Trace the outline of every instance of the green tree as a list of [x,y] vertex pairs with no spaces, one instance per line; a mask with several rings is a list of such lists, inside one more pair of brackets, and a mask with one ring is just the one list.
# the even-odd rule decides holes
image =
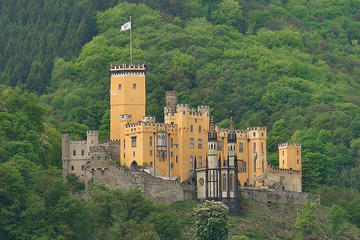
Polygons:
[[194,238],[198,240],[224,240],[228,238],[229,227],[229,223],[228,208],[221,202],[207,201],[195,208],[195,229]]
[[299,211],[295,224],[296,238],[297,239],[305,239],[309,236],[314,232],[316,231],[317,227],[317,220],[318,216],[316,212],[318,205],[317,203],[309,201],[307,201],[304,206],[300,213]]

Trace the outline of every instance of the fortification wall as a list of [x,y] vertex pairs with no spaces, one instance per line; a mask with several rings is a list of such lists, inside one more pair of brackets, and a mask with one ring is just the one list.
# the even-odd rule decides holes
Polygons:
[[273,203],[294,204],[303,205],[307,200],[311,200],[316,202],[320,204],[320,197],[319,195],[301,192],[292,192],[288,191],[276,190],[265,188],[258,188],[244,187],[239,189],[239,193],[241,197],[252,200],[257,202],[268,203]]
[[152,197],[155,201],[166,204],[169,204],[176,201],[181,201],[194,198],[196,189],[194,185],[187,183],[181,183],[176,180],[165,180],[151,175],[143,171],[133,170],[118,166],[114,164],[110,164],[105,168],[94,168],[87,166],[85,177],[84,181],[86,185],[90,182],[106,186],[111,189],[121,189],[125,191],[135,189],[139,189],[146,195]]

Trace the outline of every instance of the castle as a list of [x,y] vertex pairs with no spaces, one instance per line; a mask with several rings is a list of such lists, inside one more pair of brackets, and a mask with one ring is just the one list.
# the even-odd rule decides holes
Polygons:
[[96,161],[106,161],[130,168],[136,168],[140,166],[153,176],[168,180],[175,180],[181,182],[193,179],[196,186],[196,196],[201,199],[231,199],[237,197],[237,186],[246,187],[267,187],[296,192],[301,192],[301,145],[296,143],[285,143],[279,145],[279,168],[272,167],[267,161],[267,153],[266,148],[267,132],[265,127],[254,127],[243,130],[234,129],[232,118],[229,129],[219,128],[214,124],[210,115],[208,106],[199,106],[195,109],[183,104],[177,104],[177,93],[173,91],[166,92],[166,105],[164,109],[164,122],[159,124],[154,117],[146,116],[146,96],[145,81],[146,69],[145,65],[123,65],[110,65],[110,141],[102,142],[98,141],[97,131],[88,131],[86,141],[70,141],[68,134],[62,134],[62,153],[63,175],[73,173],[79,176],[84,176],[92,169],[100,169],[94,165]]

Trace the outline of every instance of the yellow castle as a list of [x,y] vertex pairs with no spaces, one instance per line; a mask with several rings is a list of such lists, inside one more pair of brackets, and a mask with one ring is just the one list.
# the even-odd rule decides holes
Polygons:
[[[120,142],[120,164],[129,167],[141,166],[147,168],[152,175],[164,178],[173,179],[187,180],[195,169],[205,168],[210,154],[216,152],[216,158],[220,166],[225,166],[230,153],[236,162],[239,185],[244,186],[281,188],[285,190],[301,192],[301,145],[296,143],[285,143],[279,145],[279,168],[273,168],[267,161],[266,143],[267,139],[267,132],[265,127],[252,127],[245,130],[223,129],[213,125],[217,143],[208,145],[210,126],[209,106],[199,106],[195,109],[183,104],[177,104],[177,93],[173,91],[166,92],[166,105],[164,109],[164,123],[158,123],[154,117],[146,116],[146,86],[145,81],[146,69],[145,65],[110,65],[110,140]],[[228,140],[228,134],[234,134],[234,141],[229,145]],[[208,149],[215,145],[217,149]]]

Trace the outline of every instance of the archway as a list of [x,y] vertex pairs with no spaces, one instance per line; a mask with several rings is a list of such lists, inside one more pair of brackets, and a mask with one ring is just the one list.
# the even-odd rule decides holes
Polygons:
[[136,168],[138,165],[136,161],[133,161],[131,164],[131,169],[136,169]]

